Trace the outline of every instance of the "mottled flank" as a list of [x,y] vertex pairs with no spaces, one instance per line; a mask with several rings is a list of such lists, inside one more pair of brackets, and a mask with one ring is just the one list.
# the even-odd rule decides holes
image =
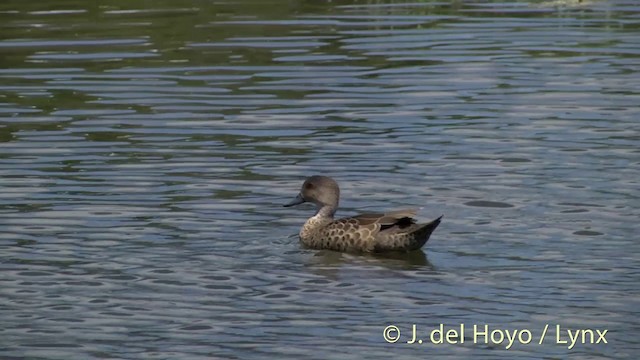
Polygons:
[[410,251],[420,249],[428,240],[431,234],[440,223],[442,216],[428,223],[418,224],[414,218],[416,210],[412,209],[395,211],[386,213],[363,214],[353,217],[334,220],[334,215],[339,203],[339,187],[333,179],[325,176],[311,176],[305,181],[299,194],[294,201],[284,206],[291,206],[306,202],[315,203],[318,209],[317,213],[306,221],[299,234],[302,243],[309,248],[320,249],[327,249],[345,252],[371,252]]

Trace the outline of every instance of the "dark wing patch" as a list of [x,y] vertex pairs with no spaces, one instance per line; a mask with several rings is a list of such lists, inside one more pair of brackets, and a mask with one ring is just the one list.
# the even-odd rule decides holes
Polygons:
[[416,223],[415,219],[408,217],[403,217],[399,219],[398,219],[393,223],[389,223],[381,225],[380,231],[384,231],[385,230],[393,227],[396,226],[401,229],[407,228],[408,227]]

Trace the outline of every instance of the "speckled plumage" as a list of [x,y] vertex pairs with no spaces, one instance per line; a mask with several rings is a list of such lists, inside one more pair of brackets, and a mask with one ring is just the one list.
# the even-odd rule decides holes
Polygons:
[[317,213],[306,221],[299,234],[301,242],[307,247],[317,249],[326,249],[345,252],[371,252],[408,251],[420,249],[427,241],[432,233],[440,223],[442,216],[428,223],[418,224],[414,218],[416,210],[412,209],[395,211],[386,213],[363,214],[352,217],[334,220],[334,215],[339,203],[339,188],[336,182],[329,177],[316,175],[308,178],[304,183],[300,192],[296,199],[286,206],[291,206],[306,202],[315,203],[318,209]]

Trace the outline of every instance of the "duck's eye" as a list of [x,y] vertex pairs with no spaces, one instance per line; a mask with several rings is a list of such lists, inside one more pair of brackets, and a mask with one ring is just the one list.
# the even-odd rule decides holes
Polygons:
[[314,185],[311,183],[306,183],[308,184],[304,184],[306,185],[304,186],[306,190],[310,190],[314,188]]

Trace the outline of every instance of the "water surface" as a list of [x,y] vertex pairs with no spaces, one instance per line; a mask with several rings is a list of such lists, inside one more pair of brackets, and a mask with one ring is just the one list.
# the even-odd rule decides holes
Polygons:
[[[129,359],[366,358],[371,359],[431,357],[460,358],[632,358],[638,348],[640,249],[637,237],[639,204],[640,5],[634,1],[474,2],[250,1],[228,2],[110,1],[97,5],[75,0],[46,4],[11,0],[0,3],[0,270],[0,347],[3,359]],[[294,236],[312,207],[282,208],[297,192],[304,177],[316,173],[334,176],[342,186],[341,214],[419,206],[424,220],[446,215],[422,253],[388,256],[363,256],[302,249]],[[474,343],[471,328],[487,324],[493,329],[532,331],[532,343],[515,345]],[[465,344],[409,343],[412,324],[426,333],[444,323],[447,328],[467,326]],[[556,324],[563,329],[607,329],[607,344],[556,344]],[[402,338],[392,345],[383,339],[384,327],[398,325]],[[542,346],[537,343],[546,324],[551,326]]]

